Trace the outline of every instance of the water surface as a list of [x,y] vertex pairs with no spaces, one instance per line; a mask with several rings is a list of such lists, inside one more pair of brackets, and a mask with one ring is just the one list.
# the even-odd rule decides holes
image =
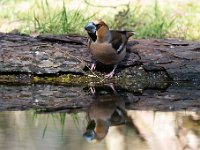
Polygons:
[[75,114],[62,114],[58,113],[54,114],[42,114],[36,115],[31,111],[23,111],[1,112],[0,115],[0,149],[13,150],[39,150],[46,149],[53,150],[57,149],[61,150],[72,149],[78,150],[80,149],[84,150],[95,149],[129,150],[133,149],[137,150],[160,149],[177,149],[192,148],[197,149],[199,148],[200,130],[199,126],[200,122],[199,114],[192,112],[163,112],[141,111],[135,111],[131,110],[127,112],[132,120],[125,123],[125,124],[109,127],[109,130],[105,138],[97,142],[89,142],[82,136],[86,131],[87,124],[86,113],[82,112]]
[[[199,86],[194,87],[182,84],[169,86],[165,89],[140,89],[133,91],[117,87],[112,84],[108,85],[94,86],[83,87],[79,86],[70,87],[62,85],[37,85],[15,86],[1,85],[1,94],[0,131],[0,149],[9,150],[41,150],[45,149],[52,150],[64,150],[68,149],[81,150],[91,150],[95,149],[116,150],[173,150],[191,149],[196,150],[200,149],[200,133],[199,92]],[[27,111],[20,111],[25,108]]]

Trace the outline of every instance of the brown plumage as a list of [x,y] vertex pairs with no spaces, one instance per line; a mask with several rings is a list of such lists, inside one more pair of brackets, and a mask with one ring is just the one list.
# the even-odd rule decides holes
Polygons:
[[[92,55],[94,59],[104,64],[109,65],[114,65],[114,69],[107,75],[105,76],[108,78],[112,78],[114,74],[115,69],[116,69],[119,62],[123,60],[126,54],[126,45],[129,37],[133,35],[134,33],[135,32],[129,31],[128,31],[109,30],[109,28],[105,23],[104,21],[100,20],[95,20],[97,21],[90,22],[85,26],[85,30],[87,31],[90,38],[89,39],[88,45],[89,51]],[[95,70],[96,66],[96,62],[94,61],[92,65],[91,70]]]
[[94,97],[94,100],[90,105],[87,111],[88,124],[87,125],[86,131],[83,136],[87,141],[91,142],[100,141],[104,139],[108,132],[110,126],[115,126],[119,125],[124,124],[126,120],[126,116],[125,103],[117,93],[112,84],[104,86],[94,86],[90,87],[92,93]]

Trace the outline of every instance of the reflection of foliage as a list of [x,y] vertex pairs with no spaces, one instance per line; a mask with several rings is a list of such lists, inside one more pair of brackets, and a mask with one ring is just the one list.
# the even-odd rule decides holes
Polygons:
[[[54,126],[56,127],[57,125],[61,126],[57,129],[61,129],[61,133],[62,135],[64,134],[64,130],[66,126],[66,122],[69,120],[66,120],[67,114],[67,113],[56,113],[40,114],[36,113],[41,111],[31,111],[32,116],[35,121],[35,122],[37,126],[39,122],[38,122],[42,117],[43,123],[44,125],[45,123],[42,135],[43,139],[45,135],[48,127],[49,123],[53,122]],[[68,114],[70,115],[77,130],[79,130],[81,124],[82,126],[82,123],[80,123],[80,119],[81,119],[78,113],[70,113],[72,114]]]
[[186,116],[184,117],[183,118],[183,123],[182,123],[184,128],[191,130],[197,135],[200,136],[200,127],[199,129],[200,125],[200,119],[198,118],[199,119],[194,119],[194,117],[192,116]]
[[48,124],[49,115],[48,114],[47,119],[43,132],[42,137],[44,138],[47,128]]
[[73,113],[72,115],[71,113],[71,116],[75,125],[78,130],[79,128],[80,122],[80,118],[77,113]]
[[66,113],[59,113],[59,118],[60,116],[59,120],[60,118],[61,130],[61,132],[63,136],[65,124],[66,118]]
[[43,131],[42,137],[44,137],[47,129],[48,127],[49,121],[50,123],[49,119],[52,119],[53,122],[55,127],[56,127],[57,121],[58,120],[59,120],[59,124],[61,127],[61,132],[63,135],[65,125],[66,113],[58,113],[42,114],[38,114],[36,110],[36,112],[32,111],[32,115],[36,123],[37,121],[38,123],[39,118],[42,117],[44,122],[45,122],[45,125]]

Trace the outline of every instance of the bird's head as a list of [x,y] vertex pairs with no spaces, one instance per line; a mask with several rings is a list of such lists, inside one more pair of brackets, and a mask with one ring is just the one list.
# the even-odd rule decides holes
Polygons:
[[96,142],[100,141],[107,135],[109,127],[109,122],[105,120],[91,120],[88,124],[86,131],[83,135],[84,138],[89,142]]
[[89,35],[94,34],[98,37],[100,38],[104,37],[109,30],[109,29],[106,23],[102,20],[95,20],[91,22],[90,22],[85,26],[85,30],[87,31]]

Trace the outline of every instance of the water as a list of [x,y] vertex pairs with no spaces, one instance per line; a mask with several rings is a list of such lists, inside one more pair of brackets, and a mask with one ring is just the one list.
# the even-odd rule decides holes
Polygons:
[[[173,85],[161,90],[149,89],[142,90],[142,92],[132,92],[110,84],[110,85],[82,87],[73,87],[50,85],[40,85],[12,86],[2,85],[1,88],[0,127],[0,149],[5,150],[41,150],[45,149],[52,150],[65,150],[69,149],[78,150],[91,150],[95,149],[100,150],[104,149],[109,150],[174,150],[191,149],[196,150],[200,149],[200,118],[199,107],[200,103],[199,94],[199,86],[180,84]],[[19,111],[22,109],[27,109],[34,108],[24,111]],[[7,109],[13,111],[4,111]]]
[[45,149],[52,150],[64,150],[68,149],[81,150],[91,150],[95,149],[100,150],[104,149],[123,150],[132,150],[164,149],[168,150],[190,148],[199,149],[200,121],[198,113],[190,112],[163,112],[141,111],[135,111],[131,110],[126,113],[133,119],[125,124],[110,127],[108,132],[104,139],[98,142],[91,143],[86,141],[83,135],[85,133],[87,124],[85,112],[74,114],[66,114],[64,123],[61,123],[61,118],[60,114],[41,114],[36,116],[30,111],[20,111],[4,112],[0,113],[0,149],[5,150],[41,150]]

